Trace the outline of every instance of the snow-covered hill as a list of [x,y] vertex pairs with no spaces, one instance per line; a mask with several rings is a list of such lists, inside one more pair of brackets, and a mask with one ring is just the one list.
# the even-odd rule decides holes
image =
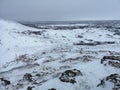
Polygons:
[[[0,90],[120,90],[120,35],[115,34],[116,32],[110,30],[106,30],[102,28],[92,28],[90,29],[86,28],[82,29],[64,30],[41,29],[37,29],[25,26],[15,22],[0,20]],[[118,28],[118,34],[120,31]]]

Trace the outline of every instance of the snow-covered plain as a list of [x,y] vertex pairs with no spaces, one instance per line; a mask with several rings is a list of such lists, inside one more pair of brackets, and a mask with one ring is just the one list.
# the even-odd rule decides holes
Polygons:
[[[110,75],[115,73],[120,74],[120,68],[117,68],[109,65],[105,65],[101,64],[101,59],[105,56],[111,56],[115,55],[120,56],[120,35],[114,35],[115,32],[101,28],[79,29],[67,30],[63,30],[41,29],[37,29],[30,27],[25,26],[15,22],[0,20],[0,78],[3,78],[10,81],[10,85],[5,85],[3,81],[1,79],[0,84],[0,90],[31,90],[27,87],[32,87],[32,90],[34,90],[55,90],[51,88],[55,88],[57,90],[113,90],[113,83],[107,82],[104,87],[97,87],[97,86],[103,78]],[[76,69],[80,71],[84,75],[74,77],[76,81],[76,83],[72,84],[74,83],[62,82],[59,78],[64,71],[69,70],[73,70],[71,69]],[[30,82],[24,79],[23,77],[24,77],[26,73],[28,73],[32,75],[32,81]],[[99,45],[92,45],[88,43],[90,43],[94,44],[95,42],[99,42]],[[84,45],[78,44],[81,42],[86,45]],[[36,34],[35,32],[39,33],[41,34]],[[23,58],[19,56],[23,55]],[[118,89],[115,90],[120,90],[120,88]],[[110,42],[110,43],[106,43],[106,42]],[[113,43],[111,44],[111,42],[115,42]]]

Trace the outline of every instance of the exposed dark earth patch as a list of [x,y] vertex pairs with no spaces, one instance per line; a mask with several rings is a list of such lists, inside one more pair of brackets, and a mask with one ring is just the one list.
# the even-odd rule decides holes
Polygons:
[[72,83],[72,84],[76,83],[75,77],[78,76],[82,76],[82,75],[81,71],[76,69],[71,69],[73,70],[67,70],[61,74],[60,78],[59,76],[60,81],[68,83]]

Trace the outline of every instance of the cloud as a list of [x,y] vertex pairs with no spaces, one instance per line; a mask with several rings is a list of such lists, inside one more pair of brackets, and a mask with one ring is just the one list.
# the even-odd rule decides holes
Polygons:
[[63,20],[75,20],[92,19],[120,19],[120,11],[119,13],[120,7],[119,3],[120,4],[119,0],[0,0],[0,17],[7,19],[14,20],[18,20],[31,21],[35,20],[40,21],[46,21]]

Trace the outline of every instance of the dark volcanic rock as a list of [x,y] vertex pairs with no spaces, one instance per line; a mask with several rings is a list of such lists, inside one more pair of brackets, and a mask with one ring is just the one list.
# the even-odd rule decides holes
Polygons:
[[112,74],[108,76],[101,80],[99,84],[96,86],[98,87],[102,86],[104,89],[105,84],[106,86],[108,81],[109,82],[113,84],[113,86],[112,90],[120,90],[120,75],[115,73],[116,74]]
[[32,35],[41,35],[43,33],[40,31],[33,31],[27,30],[29,31],[24,32],[26,31],[22,32],[22,34],[26,34],[30,35],[34,34]]
[[119,62],[115,62],[109,61],[108,64],[114,67],[119,68],[120,68],[120,63]]
[[50,88],[52,89],[47,89],[50,90],[57,90],[54,88]]
[[55,26],[51,29],[58,30],[67,30],[80,29],[89,28],[89,26],[85,25],[87,26]]
[[117,68],[120,68],[120,56],[104,56],[101,60],[101,64],[108,65],[110,65]]
[[26,73],[23,77],[23,79],[29,81],[29,82],[34,81],[32,79],[32,75],[30,73]]
[[115,42],[98,42],[100,41],[89,42],[87,43],[83,41],[82,41],[78,43],[74,43],[74,45],[83,45],[94,46],[98,45],[111,44],[115,44]]
[[32,90],[33,87],[28,87],[27,90]]
[[104,61],[105,59],[116,60],[120,61],[120,56],[105,56],[103,57]]
[[81,74],[80,70],[74,69],[70,70],[67,70],[61,74],[60,78],[59,76],[60,81],[68,83],[72,83],[72,84],[76,83],[75,77],[81,75],[82,77],[82,72]]
[[11,84],[11,82],[10,81],[3,78],[0,78],[1,81],[3,81],[3,85],[6,86]]

